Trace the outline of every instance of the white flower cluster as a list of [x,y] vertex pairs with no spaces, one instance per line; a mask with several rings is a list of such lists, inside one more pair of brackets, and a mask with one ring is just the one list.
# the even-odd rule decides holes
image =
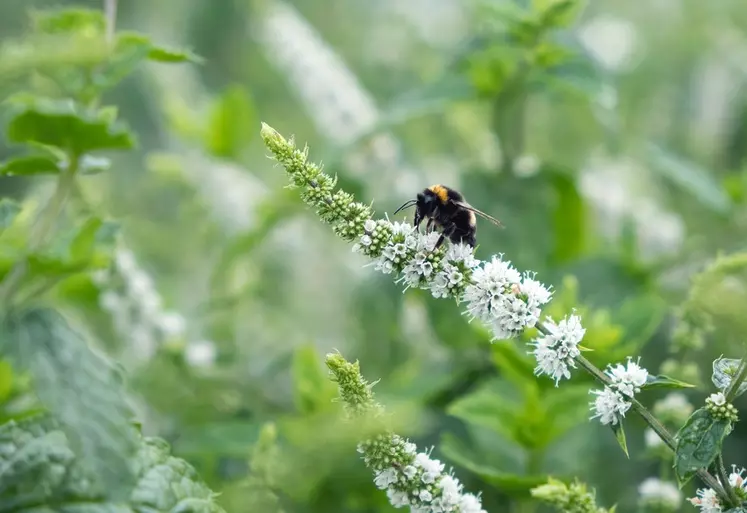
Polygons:
[[628,399],[632,399],[648,379],[648,371],[635,362],[629,356],[627,365],[618,364],[610,367],[605,371],[611,381],[610,385],[601,390],[594,390],[590,392],[597,397],[590,405],[594,414],[591,419],[598,418],[603,425],[616,425],[630,408],[632,404]]
[[451,297],[467,303],[466,313],[473,319],[478,319],[492,328],[494,341],[515,337],[526,328],[535,326],[539,320],[542,307],[550,301],[552,292],[533,277],[533,273],[522,274],[507,261],[495,256],[490,262],[482,262],[474,257],[472,248],[468,245],[446,243],[434,252],[434,247],[440,236],[439,232],[421,233],[408,223],[368,220],[365,224],[363,234],[353,249],[375,258],[375,269],[386,274],[400,274],[399,282],[406,283],[406,288],[420,288],[430,290],[433,296],[439,298]]
[[[180,313],[163,309],[163,301],[156,288],[151,276],[139,266],[134,255],[129,249],[119,248],[115,254],[114,265],[110,269],[98,271],[92,274],[92,281],[100,288],[99,305],[111,316],[114,328],[119,335],[129,344],[126,354],[134,357],[134,364],[143,363],[152,358],[160,344],[168,341],[184,339],[186,332],[186,320]],[[211,366],[215,359],[215,347],[211,341],[202,341],[186,346],[185,357],[189,364],[195,366]],[[206,350],[209,345],[212,349]]]
[[651,477],[645,480],[640,484],[638,490],[640,497],[640,503],[642,507],[657,511],[665,512],[678,510],[683,500],[682,494],[676,484]]
[[578,346],[587,331],[581,325],[580,319],[577,315],[573,314],[563,319],[557,325],[549,317],[544,325],[548,332],[539,337],[533,342],[534,350],[529,352],[535,356],[537,363],[535,370],[535,375],[545,374],[555,380],[557,386],[561,378],[570,379],[570,368],[576,368],[574,358],[581,354]]
[[374,483],[380,490],[385,490],[392,505],[396,508],[409,506],[412,512],[423,513],[485,513],[482,508],[480,498],[473,494],[463,492],[463,486],[453,475],[444,472],[445,465],[438,460],[430,458],[430,454],[422,452],[418,453],[415,444],[409,442],[396,435],[379,437],[376,441],[360,444],[358,449],[367,465],[375,471]]
[[464,299],[467,303],[467,312],[472,319],[478,319],[492,327],[494,340],[508,339],[518,335],[526,328],[534,327],[539,320],[542,306],[550,301],[552,292],[534,278],[534,274],[526,272],[522,275],[507,261],[502,260],[501,256],[494,256],[491,261],[475,268],[472,274],[472,282],[465,290]]

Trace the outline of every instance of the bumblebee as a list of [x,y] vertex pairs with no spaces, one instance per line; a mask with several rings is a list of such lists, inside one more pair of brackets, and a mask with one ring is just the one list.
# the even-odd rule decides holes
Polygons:
[[428,219],[425,231],[430,232],[435,228],[441,230],[441,235],[433,249],[433,252],[440,247],[447,237],[453,244],[464,243],[472,247],[476,246],[476,214],[499,226],[503,226],[500,221],[476,209],[467,203],[461,193],[445,185],[435,184],[418,193],[416,198],[407,201],[395,211],[394,216],[403,209],[415,206],[414,225],[417,230],[424,219]]

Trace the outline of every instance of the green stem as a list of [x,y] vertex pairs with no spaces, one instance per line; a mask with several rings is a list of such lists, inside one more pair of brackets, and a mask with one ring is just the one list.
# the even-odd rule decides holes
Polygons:
[[[73,155],[70,159],[70,165],[61,171],[52,197],[46,207],[42,210],[29,238],[28,253],[32,253],[38,250],[45,242],[56,222],[75,183],[75,178],[79,164],[79,156]],[[15,293],[18,287],[28,271],[28,255],[15,264],[0,286],[0,304],[7,305]]]
[[[638,413],[661,438],[673,452],[676,452],[676,442],[674,438],[652,413],[635,398],[628,398],[632,404],[632,408]],[[719,481],[705,469],[699,469],[697,472],[698,477],[708,486],[714,490],[719,496],[727,502],[731,502],[731,498]],[[582,355],[575,357],[576,362],[599,381],[606,386],[611,384],[610,378]],[[548,334],[551,332],[541,323],[537,325],[537,329],[544,334]]]
[[719,454],[717,458],[716,465],[717,472],[720,480],[724,485],[729,496],[729,499],[732,506],[738,506],[740,502],[733,488],[729,484],[728,474],[725,468],[722,454]]

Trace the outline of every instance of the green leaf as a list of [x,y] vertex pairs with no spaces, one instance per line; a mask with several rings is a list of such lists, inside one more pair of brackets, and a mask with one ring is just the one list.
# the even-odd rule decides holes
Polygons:
[[237,420],[231,421],[211,422],[197,425],[185,426],[178,438],[174,443],[174,450],[185,457],[196,458],[204,456],[217,457],[221,456],[240,457],[245,457],[253,443],[257,440],[259,433],[259,426],[256,422]]
[[21,210],[21,206],[16,202],[7,198],[0,199],[0,231],[3,231],[11,226]]
[[171,49],[159,46],[152,45],[148,53],[148,58],[154,61],[168,63],[180,63],[185,62],[202,63],[203,59],[190,51],[183,49]]
[[8,160],[0,164],[0,175],[11,176],[23,176],[43,174],[56,174],[60,172],[59,161],[50,156],[40,155],[27,155],[29,156],[16,157]]
[[125,126],[113,122],[108,117],[81,107],[70,100],[57,100],[32,97],[23,97],[11,102],[17,110],[10,119],[7,131],[8,141],[18,143],[37,143],[57,147],[79,156],[91,151],[109,149],[131,149],[135,144],[134,137]]
[[34,10],[30,13],[34,29],[38,32],[46,34],[67,34],[96,35],[104,34],[106,21],[102,11],[98,10],[79,8],[64,8],[58,9]]
[[91,175],[98,174],[109,169],[111,166],[111,159],[89,155],[85,155],[80,159],[79,166],[79,173],[85,175]]
[[711,172],[702,168],[691,162],[672,154],[663,148],[651,143],[648,147],[648,152],[654,168],[664,177],[690,194],[704,206],[720,214],[727,214],[731,209],[731,202],[726,192]]
[[457,438],[448,433],[442,436],[439,450],[456,465],[476,474],[487,483],[491,484],[503,492],[512,496],[523,496],[528,495],[530,490],[546,481],[546,475],[524,475],[502,471],[488,465],[478,463],[469,458]]
[[720,452],[724,438],[731,432],[732,426],[730,421],[714,419],[706,409],[702,408],[695,411],[676,435],[676,445],[674,469],[681,488],[695,475],[698,469],[709,467]]
[[516,430],[521,427],[520,418],[522,405],[518,401],[515,393],[509,383],[501,380],[492,380],[468,395],[462,397],[450,404],[446,411],[447,414],[457,417],[470,424],[487,428],[510,440],[514,440]]
[[328,410],[332,399],[337,395],[337,388],[329,379],[328,375],[315,347],[311,344],[302,346],[295,351],[292,364],[292,371],[294,382],[294,402],[299,412],[306,414],[316,413],[321,411]]
[[571,25],[578,16],[585,5],[581,0],[533,0],[534,8],[540,11],[540,24],[546,28],[562,28]]
[[119,227],[117,223],[91,216],[71,233],[60,236],[53,246],[44,251],[33,254],[28,257],[30,275],[41,277],[56,278],[64,277],[69,275],[107,266],[110,261]]
[[137,448],[137,441],[129,423],[132,415],[121,389],[121,378],[105,358],[90,348],[83,336],[72,328],[63,316],[51,309],[30,309],[5,318],[1,335],[4,349],[17,366],[31,371],[38,396],[60,424],[76,453],[111,499],[124,499],[136,479],[131,462]]
[[246,90],[242,86],[235,85],[227,88],[214,104],[212,110],[206,135],[208,151],[217,156],[236,159],[255,133],[255,126],[256,118],[253,104]]
[[673,388],[677,389],[686,388],[692,388],[696,386],[673,378],[666,375],[653,375],[649,374],[646,383],[641,387],[646,389],[653,388]]
[[563,263],[579,257],[585,249],[586,227],[586,212],[584,200],[579,193],[575,181],[571,176],[556,170],[551,170],[551,181],[556,193],[556,200],[553,215],[554,234],[555,238],[553,257],[556,262]]
[[629,458],[629,454],[627,446],[626,437],[624,429],[622,422],[618,422],[618,423],[611,426],[616,439],[621,448],[627,457]]
[[[713,368],[712,381],[715,386],[720,390],[725,391],[730,385],[732,380],[737,373],[741,363],[741,359],[730,359],[721,357],[713,361],[712,368]],[[747,391],[747,382],[741,383],[735,396],[736,397]]]
[[3,471],[0,487],[0,503],[5,511],[28,513],[44,511],[63,511],[69,513],[119,513],[168,511],[172,512],[219,513],[224,512],[214,501],[214,495],[199,477],[193,467],[185,461],[171,456],[168,444],[161,439],[141,437],[134,425],[127,426],[137,442],[137,451],[129,462],[140,478],[136,484],[127,488],[127,496],[115,502],[100,489],[91,485],[91,473],[71,449],[68,438],[53,418],[38,415],[18,422],[13,420],[0,426],[0,467]]

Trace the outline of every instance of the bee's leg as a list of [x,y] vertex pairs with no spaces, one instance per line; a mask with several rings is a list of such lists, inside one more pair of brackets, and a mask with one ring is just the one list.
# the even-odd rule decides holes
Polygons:
[[422,222],[423,218],[419,210],[416,210],[414,217],[413,224],[416,230],[418,229],[421,222]]
[[456,231],[457,225],[453,223],[448,223],[450,224],[445,225],[443,230],[439,238],[436,243],[431,252],[435,252],[445,241],[446,237],[450,237]]
[[429,219],[426,226],[426,233],[429,233],[433,231],[434,218],[430,218]]

